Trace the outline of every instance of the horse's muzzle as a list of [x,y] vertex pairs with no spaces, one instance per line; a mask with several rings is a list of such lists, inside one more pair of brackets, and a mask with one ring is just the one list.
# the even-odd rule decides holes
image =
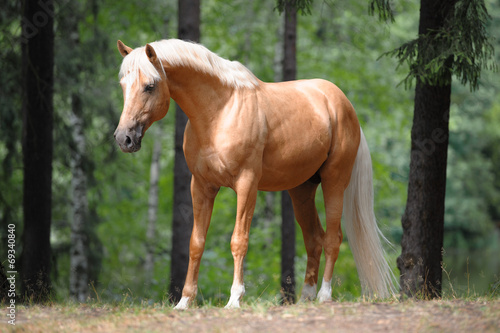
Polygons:
[[123,152],[130,153],[136,152],[141,149],[141,145],[143,134],[143,130],[144,126],[140,125],[131,128],[125,129],[117,128],[114,134],[114,137],[120,148]]

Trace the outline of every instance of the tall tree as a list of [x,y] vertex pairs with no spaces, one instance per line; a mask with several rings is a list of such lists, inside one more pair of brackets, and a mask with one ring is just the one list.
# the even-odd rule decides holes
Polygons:
[[51,191],[52,177],[53,130],[54,38],[53,26],[54,18],[54,9],[51,1],[24,0],[23,4],[22,25],[22,64],[24,81],[23,112],[23,157],[24,169],[23,192],[24,229],[22,237],[23,245],[21,276],[22,280],[22,294],[35,302],[48,300],[51,290],[50,272],[51,268],[51,251],[50,240],[52,195]]
[[156,226],[158,206],[158,186],[160,170],[161,143],[160,139],[162,135],[161,124],[157,123],[154,129],[155,133],[155,140],[153,148],[151,165],[150,168],[150,182],[148,206],[148,217],[146,237],[146,253],[144,265],[145,277],[146,284],[151,284],[153,278],[154,268],[154,257],[157,245],[156,238]]
[[70,297],[79,302],[85,302],[89,295],[89,286],[90,280],[89,275],[90,265],[89,261],[90,223],[87,193],[88,158],[85,153],[87,144],[85,135],[84,102],[81,78],[85,60],[80,56],[81,48],[79,24],[83,13],[76,2],[71,9],[71,15],[69,15],[70,8],[64,8],[60,13],[66,14],[59,17],[59,33],[64,41],[64,51],[61,47],[56,62],[57,66],[64,69],[64,74],[58,76],[59,85],[68,87],[71,111],[68,116],[70,137],[70,167],[72,176],[70,189],[71,193],[72,218],[69,255],[70,259],[69,284]]
[[416,77],[415,99],[413,124],[411,134],[411,156],[407,203],[405,212],[402,218],[403,234],[401,255],[398,259],[398,267],[401,273],[401,291],[408,296],[420,295],[427,298],[432,298],[441,296],[443,234],[444,230],[444,207],[449,129],[449,116],[452,74],[458,75],[462,83],[470,82],[471,88],[476,88],[481,69],[487,67],[492,55],[492,47],[488,41],[485,25],[489,18],[483,0],[466,1],[462,0],[421,0],[420,16],[418,38],[391,52],[403,62],[410,62],[410,73],[408,78]]
[[[176,106],[175,133],[174,187],[173,220],[172,244],[171,273],[169,293],[171,301],[176,303],[180,300],[185,279],[189,260],[189,245],[193,224],[193,220],[192,203],[190,189],[191,174],[186,163],[183,151],[183,142],[184,130],[188,119],[179,106]],[[178,0],[178,38],[198,42],[200,39],[200,0]]]
[[[18,145],[20,138],[22,121],[19,115],[19,110],[21,103],[21,97],[22,85],[18,84],[22,80],[21,73],[21,59],[18,41],[18,30],[11,27],[19,27],[19,19],[21,12],[18,2],[8,2],[2,6],[2,23],[0,35],[0,60],[0,72],[2,73],[0,95],[0,142],[3,147],[3,151],[0,157],[0,188],[9,190],[0,192],[0,244],[8,245],[8,224],[15,224],[20,229],[19,219],[22,196],[22,184],[16,180],[15,174],[21,159],[21,152]],[[8,284],[5,267],[0,263],[0,303],[3,299],[7,300],[7,291]],[[0,258],[7,258],[8,247],[2,246],[0,250]]]
[[[284,304],[292,304],[296,301],[294,264],[295,254],[295,221],[292,203],[291,199],[287,191],[282,191],[281,197],[282,221],[281,235],[282,239],[281,254],[281,283],[282,297],[281,302]],[[284,17],[284,41],[283,74],[283,81],[296,80],[296,51],[297,29],[297,9],[288,2],[285,4]]]
[[[6,304],[9,300],[8,296],[9,290],[9,285],[6,274],[6,271],[4,267],[2,262],[0,262],[0,304]],[[6,244],[8,243],[3,243]]]
[[72,212],[73,218],[71,230],[70,261],[70,296],[77,301],[84,303],[89,295],[89,241],[87,233],[89,216],[87,194],[87,180],[85,164],[85,159],[86,141],[84,133],[83,107],[81,98],[78,93],[74,92],[71,96],[72,113],[70,117],[73,144],[70,163],[72,175],[71,189],[72,195]]

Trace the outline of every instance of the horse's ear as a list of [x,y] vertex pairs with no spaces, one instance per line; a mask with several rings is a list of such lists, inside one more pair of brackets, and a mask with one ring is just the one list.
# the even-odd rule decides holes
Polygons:
[[120,40],[117,41],[117,46],[119,51],[123,57],[124,57],[133,51],[133,49],[127,46]]
[[149,44],[147,44],[145,48],[146,55],[147,55],[151,63],[155,63],[157,59],[157,56],[155,51],[151,45]]

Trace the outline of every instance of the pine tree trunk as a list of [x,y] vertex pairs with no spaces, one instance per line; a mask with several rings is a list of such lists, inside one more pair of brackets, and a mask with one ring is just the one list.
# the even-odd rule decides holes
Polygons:
[[52,135],[53,123],[54,44],[53,19],[54,13],[51,1],[26,0],[23,4],[24,8],[22,21],[23,35],[21,39],[22,45],[24,87],[23,108],[23,162],[24,166],[23,199],[24,229],[22,239],[23,246],[21,275],[22,283],[22,294],[29,299],[36,302],[43,302],[49,298],[51,291],[50,273],[51,269],[51,248],[50,244],[51,210],[52,197],[51,193],[52,171],[53,139]]
[[71,158],[72,184],[71,188],[72,192],[73,221],[71,231],[70,264],[70,296],[78,302],[85,302],[89,295],[89,242],[87,230],[88,218],[87,183],[85,165],[84,161],[86,146],[84,131],[83,110],[81,98],[78,94],[72,93],[72,112],[70,121],[72,132],[73,148]]
[[[284,304],[292,304],[296,302],[295,287],[294,260],[295,258],[295,221],[291,199],[287,191],[282,191],[281,205],[282,209],[282,230],[281,234],[282,238],[281,257],[281,282],[282,298],[281,302]],[[297,13],[295,8],[287,4],[284,13],[285,18],[284,41],[283,78],[284,81],[294,80],[296,77],[296,41]]]
[[284,39],[284,48],[283,71],[283,81],[290,81],[296,79],[296,51],[297,29],[297,12],[295,8],[291,4],[287,4],[285,8],[284,14],[285,18]]
[[[402,218],[403,233],[402,242],[402,253],[398,260],[398,267],[401,273],[400,282],[403,293],[409,296],[422,296],[426,298],[432,298],[441,296],[442,267],[441,269],[444,225],[444,212],[446,181],[446,174],[449,128],[448,124],[450,103],[451,85],[435,86],[417,80],[415,95],[414,117],[411,135],[411,156],[407,203],[405,212]],[[438,29],[443,25],[446,15],[453,9],[454,1],[421,0],[419,35],[425,34]],[[447,78],[451,81],[451,72],[446,72]]]
[[[9,282],[8,282],[5,268],[2,262],[0,262],[0,304],[7,304],[7,302],[9,302],[8,294],[9,286]],[[2,244],[9,244],[6,242]]]
[[[184,131],[188,118],[177,105],[176,111],[175,130],[175,150],[174,173],[174,202],[172,242],[171,275],[169,292],[171,301],[176,303],[180,300],[188,266],[189,256],[189,244],[193,223],[192,203],[190,189],[191,174],[187,166],[182,148]],[[178,0],[178,37],[185,40],[196,41],[200,41],[200,0]]]
[[282,191],[281,205],[282,207],[282,221],[281,236],[282,240],[281,253],[281,287],[282,295],[281,304],[294,304],[296,300],[295,285],[295,271],[294,267],[295,253],[295,219],[291,199],[287,191]]
[[144,266],[145,276],[145,280],[147,285],[151,284],[154,273],[154,256],[156,249],[156,227],[158,204],[158,187],[160,168],[161,142],[160,138],[162,137],[161,125],[157,124],[155,131],[155,139],[150,170],[150,183],[148,209],[148,220],[146,236],[146,254]]

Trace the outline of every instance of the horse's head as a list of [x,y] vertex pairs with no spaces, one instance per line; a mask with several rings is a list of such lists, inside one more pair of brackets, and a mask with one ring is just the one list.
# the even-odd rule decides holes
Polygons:
[[144,47],[133,50],[118,40],[118,49],[124,58],[122,64],[120,72],[120,84],[123,90],[124,102],[124,107],[121,115],[120,120],[114,135],[116,141],[123,152],[137,152],[141,147],[141,141],[146,131],[154,122],[163,118],[166,114],[169,108],[170,100],[170,95],[165,72],[161,63],[155,51],[152,46],[148,44]]

